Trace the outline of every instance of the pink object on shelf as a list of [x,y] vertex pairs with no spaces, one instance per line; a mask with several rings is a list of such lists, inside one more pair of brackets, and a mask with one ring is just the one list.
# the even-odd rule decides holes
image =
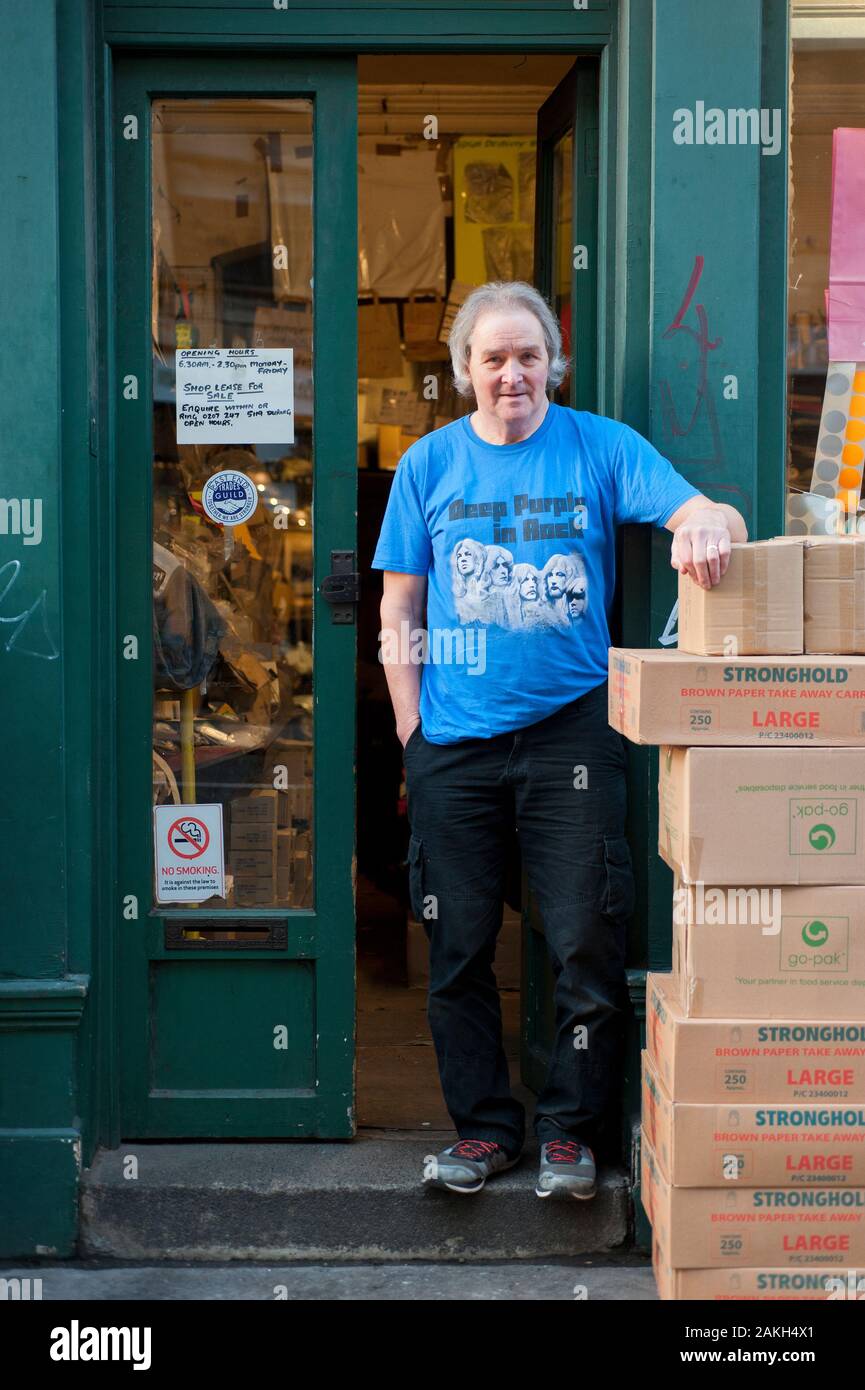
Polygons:
[[827,303],[829,360],[856,362],[865,359],[865,197],[865,129],[836,128],[833,133],[832,202],[829,280]]

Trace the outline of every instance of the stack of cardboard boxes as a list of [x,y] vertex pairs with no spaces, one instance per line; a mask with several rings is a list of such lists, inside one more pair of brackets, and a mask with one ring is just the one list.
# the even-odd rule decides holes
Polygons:
[[229,870],[233,877],[233,902],[237,907],[312,906],[311,828],[312,822],[312,773],[309,746],[304,745],[294,748],[280,747],[277,760],[280,766],[280,785],[275,788],[258,788],[249,795],[232,799],[230,806],[229,841]]
[[674,870],[673,973],[647,979],[647,1049],[643,1052],[642,1201],[653,1227],[653,1262],[661,1298],[827,1299],[864,1296],[865,1275],[865,540],[857,538],[782,539],[733,547],[728,574],[710,592],[680,578],[679,651],[610,651],[610,723],[638,743],[660,743],[659,852]]

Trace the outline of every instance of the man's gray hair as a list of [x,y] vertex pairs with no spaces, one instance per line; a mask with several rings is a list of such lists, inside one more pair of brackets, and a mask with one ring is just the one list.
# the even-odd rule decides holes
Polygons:
[[483,314],[495,311],[517,309],[525,310],[533,314],[540,323],[549,360],[547,387],[551,389],[559,385],[567,374],[569,361],[562,351],[561,332],[556,318],[545,299],[535,288],[524,282],[487,282],[474,290],[466,298],[455,317],[448,340],[456,388],[461,395],[468,396],[473,393],[468,368],[472,335],[479,319]]

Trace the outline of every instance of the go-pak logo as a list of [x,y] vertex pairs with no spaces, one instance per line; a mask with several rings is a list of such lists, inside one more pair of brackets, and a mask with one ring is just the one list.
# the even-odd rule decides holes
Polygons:
[[818,853],[829,849],[833,846],[837,838],[834,830],[830,825],[821,823],[812,827],[809,831],[808,836],[809,845]]
[[789,851],[791,855],[851,855],[857,852],[857,800],[832,797],[792,798],[789,804]]
[[802,939],[806,946],[816,948],[824,945],[829,938],[829,931],[825,923],[818,920],[813,920],[805,925],[802,930]]
[[784,916],[782,920],[780,965],[782,970],[809,973],[845,973],[848,967],[849,919],[845,917]]

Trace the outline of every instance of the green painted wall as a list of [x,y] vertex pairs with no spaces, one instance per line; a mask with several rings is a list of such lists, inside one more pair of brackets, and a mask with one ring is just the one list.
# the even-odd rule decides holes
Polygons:
[[[41,509],[41,540],[29,545],[22,534],[0,534],[0,680],[4,710],[2,857],[4,908],[0,933],[0,1071],[4,1075],[0,1117],[0,1254],[71,1253],[75,1236],[80,1143],[77,1041],[88,985],[90,930],[72,931],[73,912],[87,907],[90,878],[88,773],[75,720],[89,720],[86,686],[70,700],[70,683],[90,662],[87,599],[89,568],[82,547],[92,506],[91,479],[75,469],[69,419],[62,414],[67,392],[86,382],[86,334],[69,341],[75,314],[64,315],[70,289],[83,302],[83,285],[75,286],[81,220],[60,194],[76,170],[61,167],[61,113],[66,83],[81,79],[81,45],[70,39],[67,22],[78,5],[68,5],[59,28],[55,0],[32,0],[31,5],[0,8],[0,49],[8,58],[0,91],[4,193],[0,215],[0,317],[3,327],[5,389],[0,400],[0,497],[35,501]],[[66,582],[77,555],[75,579]]]

